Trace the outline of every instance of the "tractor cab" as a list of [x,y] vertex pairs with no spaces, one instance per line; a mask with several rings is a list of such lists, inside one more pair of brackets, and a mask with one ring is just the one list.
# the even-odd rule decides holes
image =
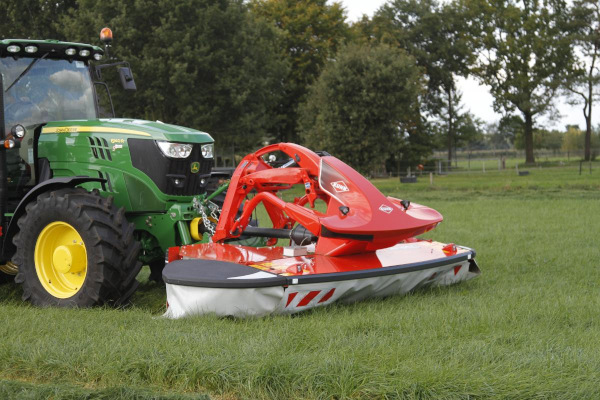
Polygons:
[[7,138],[5,145],[7,149],[7,176],[9,191],[9,209],[13,208],[28,190],[40,181],[39,175],[41,168],[36,162],[37,156],[37,142],[43,125],[52,121],[83,120],[93,120],[98,118],[99,109],[93,77],[94,69],[89,62],[103,59],[104,52],[100,47],[77,43],[61,42],[53,40],[27,40],[5,39],[0,42],[0,72],[2,76],[4,100],[4,125]]

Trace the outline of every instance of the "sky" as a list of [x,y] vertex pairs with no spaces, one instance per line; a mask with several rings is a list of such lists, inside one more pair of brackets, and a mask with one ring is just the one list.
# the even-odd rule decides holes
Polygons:
[[[464,79],[459,77],[457,80],[457,85],[463,96],[462,101],[464,105],[464,111],[468,110],[477,117],[487,123],[491,123],[500,119],[501,115],[493,111],[493,98],[490,93],[488,87],[481,85],[473,78]],[[585,129],[585,120],[583,116],[582,106],[578,105],[574,106],[568,105],[562,97],[556,102],[556,107],[560,114],[560,118],[551,121],[546,117],[543,116],[537,119],[537,124],[549,129],[563,129],[568,124],[579,125],[581,129]],[[348,21],[354,22],[360,19],[364,13],[371,17],[377,9],[387,1],[384,0],[335,0],[342,4],[346,10]],[[592,112],[592,120],[594,125],[600,124],[600,105],[597,103]]]

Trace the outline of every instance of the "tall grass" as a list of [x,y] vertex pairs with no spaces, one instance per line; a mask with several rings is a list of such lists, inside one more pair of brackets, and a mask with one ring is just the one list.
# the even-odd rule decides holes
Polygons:
[[598,319],[600,270],[600,178],[559,169],[533,171],[527,178],[501,173],[435,177],[433,187],[424,179],[411,186],[394,180],[375,181],[385,193],[432,206],[442,212],[446,220],[427,237],[474,247],[483,273],[479,278],[456,286],[419,291],[407,296],[367,301],[350,305],[335,305],[298,315],[239,320],[208,316],[177,320],[163,320],[165,288],[145,281],[129,309],[39,309],[20,302],[20,289],[13,285],[0,286],[0,373],[5,381],[0,384],[0,397],[45,398],[192,398],[208,395],[215,398],[304,399],[329,399],[518,398],[529,399],[600,398],[600,323]]

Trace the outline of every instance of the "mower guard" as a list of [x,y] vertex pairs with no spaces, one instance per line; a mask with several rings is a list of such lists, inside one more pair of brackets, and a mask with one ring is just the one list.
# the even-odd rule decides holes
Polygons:
[[[475,253],[472,249],[430,241],[412,240],[385,249],[358,255],[335,257],[314,254],[294,257],[284,257],[282,247],[255,248],[225,244],[212,243],[183,246],[177,250],[178,260],[168,263],[163,272],[163,279],[166,284],[168,306],[165,316],[172,318],[211,313],[223,316],[247,317],[299,312],[338,301],[348,303],[374,297],[381,297],[407,293],[417,288],[448,285],[471,279],[481,273],[474,259]],[[453,248],[455,252],[447,250]]]

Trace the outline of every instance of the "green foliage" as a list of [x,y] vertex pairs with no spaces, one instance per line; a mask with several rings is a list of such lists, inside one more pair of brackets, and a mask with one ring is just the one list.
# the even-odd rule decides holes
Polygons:
[[[567,132],[563,135],[562,146],[562,150],[567,151],[577,151],[584,150],[585,146],[585,140],[586,132],[581,130],[575,126],[568,126]],[[600,151],[600,134],[597,132],[592,132],[590,140],[591,156],[593,160],[596,157]]]
[[381,7],[374,16],[371,25],[364,21],[357,26],[367,38],[402,48],[414,57],[427,76],[427,90],[424,96],[423,105],[427,112],[445,121],[444,134],[450,160],[453,147],[460,141],[458,128],[465,116],[459,113],[460,94],[456,91],[455,75],[467,75],[469,64],[473,62],[473,50],[464,26],[464,14],[455,2],[441,4],[434,0],[421,1],[413,0],[394,0]]
[[464,107],[461,103],[462,93],[458,91],[452,90],[447,92],[442,92],[440,97],[442,105],[440,109],[438,125],[436,131],[436,148],[441,149],[445,146],[448,151],[448,160],[451,160],[452,150],[461,147],[470,147],[477,146],[483,138],[483,122],[468,111],[464,111]]
[[[533,140],[535,148],[540,149],[546,149],[555,151],[559,151],[563,146],[565,132],[557,130],[547,131],[549,130],[538,128],[540,129],[534,129],[533,136]],[[523,120],[517,116],[510,116],[502,119],[501,124],[503,130],[513,137],[514,145],[516,149],[521,150],[525,149],[524,125]]]
[[492,148],[499,149],[507,149],[513,146],[518,149],[524,149],[524,121],[517,115],[506,115],[497,122],[488,125],[487,138]]
[[382,168],[387,160],[394,157],[401,162],[403,151],[417,157],[427,153],[421,141],[424,134],[417,128],[421,126],[418,97],[422,91],[423,87],[420,71],[413,58],[401,50],[384,45],[371,46],[352,44],[339,51],[335,60],[328,64],[319,78],[311,88],[307,102],[301,108],[301,135],[309,147],[325,150],[350,164],[359,171],[368,172]]
[[251,18],[242,1],[212,0],[139,0],[134,2],[79,0],[79,9],[62,18],[65,36],[86,42],[95,42],[96,35],[103,26],[111,26],[115,35],[113,53],[116,57],[131,62],[139,91],[135,95],[114,89],[115,108],[125,115],[189,126],[209,132],[215,137],[218,146],[234,145],[241,150],[252,149],[267,136],[273,125],[275,110],[282,94],[281,81],[287,72],[287,66],[276,51],[277,33],[264,22]]
[[278,122],[274,131],[277,141],[298,141],[297,133],[298,119],[297,111],[298,106],[305,98],[309,86],[316,80],[327,60],[334,57],[339,47],[349,36],[349,29],[346,23],[343,8],[339,3],[327,4],[326,0],[251,0],[250,5],[254,14],[264,18],[280,31],[279,41],[276,47],[283,57],[287,60],[291,67],[284,81],[285,96],[278,106]]
[[0,30],[3,38],[55,39],[64,40],[68,40],[64,35],[61,24],[59,22],[61,16],[70,11],[77,8],[78,0],[5,0],[0,3],[0,14],[2,17],[0,20]]
[[465,113],[459,114],[456,121],[456,126],[455,147],[462,147],[474,145],[483,139],[483,122],[477,118],[472,114],[466,111]]
[[463,6],[470,11],[470,16],[467,20],[471,31],[475,33],[473,40],[479,49],[476,65],[472,70],[482,83],[489,85],[494,99],[494,107],[497,112],[519,110],[524,118],[525,147],[527,162],[534,162],[533,147],[533,128],[535,116],[551,110],[557,90],[564,80],[566,71],[571,63],[570,28],[565,2],[561,0],[552,0],[541,2],[537,0],[463,0]]
[[536,129],[534,133],[534,141],[536,148],[547,149],[551,150],[556,151],[560,150],[562,146],[564,136],[564,132],[557,130],[553,130],[549,131],[544,129]]
[[430,111],[436,112],[442,107],[440,95],[455,88],[455,75],[467,76],[469,64],[473,61],[473,52],[469,38],[464,28],[464,13],[452,2],[441,5],[435,0],[420,1],[414,0],[393,0],[381,7],[376,13],[372,21],[371,34],[374,39],[404,49],[416,59],[418,65],[422,67],[428,78],[427,104]]
[[562,147],[563,150],[567,151],[571,151],[578,150],[582,148],[582,132],[577,128],[573,127],[569,127],[569,128],[564,136]]

